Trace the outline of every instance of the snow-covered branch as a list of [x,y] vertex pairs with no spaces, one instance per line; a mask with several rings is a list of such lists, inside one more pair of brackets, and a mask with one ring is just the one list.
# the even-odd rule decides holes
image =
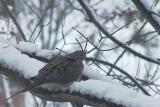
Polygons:
[[[46,88],[45,89],[40,87],[33,89],[29,91],[34,95],[43,99],[51,101],[66,102],[72,102],[78,104],[89,105],[99,107],[107,107],[105,106],[114,107],[149,107],[153,106],[155,107],[159,107],[160,103],[156,100],[149,96],[144,95],[135,91],[129,89],[115,82],[103,75],[95,72],[92,68],[86,65],[84,71],[84,75],[85,75],[89,78],[93,78],[85,81],[76,82],[71,85],[68,90],[64,91],[55,92]],[[43,51],[39,49],[33,44],[25,42],[20,42],[19,44],[12,42],[15,40],[13,39],[8,40],[6,39],[0,39],[0,70],[1,68],[0,73],[8,78],[14,80],[18,85],[18,83],[24,87],[30,84],[30,78],[37,75],[39,70],[47,64],[36,59],[30,57],[20,52],[27,52],[32,54],[39,53],[39,56],[46,56],[46,57],[54,55],[54,51]]]
[[[47,63],[50,62],[51,59],[58,54],[59,54],[59,52],[54,50],[44,50],[40,49],[34,44],[27,42],[25,42],[21,41],[21,42],[17,44],[16,40],[13,38],[9,38],[11,39],[7,40],[2,37],[1,39],[0,37],[0,41],[4,43],[10,44],[19,50],[23,53],[27,54],[29,57],[40,60],[41,61],[43,61]],[[123,70],[116,66],[108,62],[107,62],[93,58],[86,58],[86,61],[91,61],[95,62],[95,61],[104,65],[108,65],[108,66],[112,67],[120,72],[129,78],[138,88],[142,90],[142,92],[146,94],[146,95],[150,95],[149,94],[133,77]],[[89,67],[86,67],[86,69],[88,70],[85,70],[86,72],[83,73],[82,79],[86,80],[86,79],[90,78],[91,79],[96,79],[101,80],[102,76],[103,75],[96,74],[98,73],[93,73],[90,69],[90,68],[88,69],[87,68]],[[103,77],[106,78],[104,75]],[[87,72],[90,71],[92,72]]]

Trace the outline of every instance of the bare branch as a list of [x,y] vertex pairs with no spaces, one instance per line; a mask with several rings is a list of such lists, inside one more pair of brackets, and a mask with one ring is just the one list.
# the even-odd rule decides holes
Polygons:
[[[141,13],[142,15],[143,16],[144,16],[147,21],[152,25],[155,30],[160,30],[158,29],[160,29],[160,25],[158,23],[154,18],[152,15],[152,11],[151,13],[140,0],[132,0],[132,1]],[[159,31],[157,31],[158,33],[159,35],[160,33]]]
[[0,1],[3,5],[10,16],[17,28],[21,34],[22,37],[24,41],[27,41],[24,33],[21,28],[12,14],[9,9],[7,5],[4,0],[0,0]]
[[153,59],[143,55],[139,53],[125,45],[121,42],[109,34],[106,30],[100,23],[96,18],[96,16],[93,11],[87,4],[87,3],[84,2],[84,0],[77,0],[83,8],[92,22],[94,23],[96,27],[102,31],[105,35],[106,36],[110,39],[115,43],[129,52],[135,55],[136,56],[141,58],[145,60],[159,65],[160,63],[160,62],[157,61]]

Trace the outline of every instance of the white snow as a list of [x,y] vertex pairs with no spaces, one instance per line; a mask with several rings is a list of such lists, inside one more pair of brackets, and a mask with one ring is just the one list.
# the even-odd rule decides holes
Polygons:
[[20,73],[24,75],[24,77],[29,78],[37,75],[39,70],[46,64],[42,62],[35,59],[31,58],[24,54],[23,54],[15,48],[6,44],[0,43],[0,64],[3,66],[13,70]]
[[90,80],[78,82],[76,82],[70,86],[71,93],[74,92],[79,92],[84,95],[89,95],[96,96],[101,99],[105,99],[107,101],[113,102],[113,103],[126,105],[128,107],[159,107],[160,105],[160,101],[156,100],[149,96],[147,96],[132,90],[126,87],[119,84],[115,84],[109,81],[107,83],[107,81],[91,80],[90,78]]
[[89,78],[91,79],[104,81],[108,81],[112,82],[116,84],[116,81],[113,81],[112,78],[109,77],[105,75],[100,73],[100,72],[95,69],[92,68],[94,67],[88,66],[85,64],[84,63],[84,68],[83,75],[84,75]]
[[18,44],[16,40],[14,37],[9,37],[7,38],[3,36],[0,36],[0,42],[9,44],[10,45],[11,45],[20,50],[23,52],[31,53],[35,53],[41,50],[39,49],[41,48],[37,48],[39,47],[35,44],[33,44],[29,42],[20,41]]
[[54,58],[52,57],[57,55],[59,51],[53,50],[55,51],[51,50],[46,50],[44,49],[36,53],[36,56],[43,57],[49,59]]
[[38,47],[37,45],[29,42],[19,41],[21,42],[17,43],[16,39],[12,37],[8,37],[2,36],[0,34],[0,42],[10,45],[16,48],[22,52],[30,54],[34,54],[38,56],[50,59],[51,58],[52,58],[55,54],[56,56],[59,51],[57,50],[43,50],[39,48]]
[[17,48],[21,50],[23,52],[31,53],[35,53],[39,51],[40,51],[40,47],[39,49],[38,46],[34,44],[33,43],[20,41],[18,45],[17,43]]

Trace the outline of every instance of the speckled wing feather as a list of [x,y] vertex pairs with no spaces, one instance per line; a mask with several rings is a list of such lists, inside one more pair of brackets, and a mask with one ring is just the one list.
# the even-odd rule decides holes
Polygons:
[[81,75],[83,68],[81,68],[82,62],[72,59],[69,59],[64,57],[62,58],[58,58],[53,61],[45,66],[45,67],[41,69],[38,75],[35,80],[35,82],[38,81],[40,82],[41,80],[44,84],[45,83],[53,82],[61,84],[65,84],[69,82],[77,81],[80,77],[77,76],[81,76]]

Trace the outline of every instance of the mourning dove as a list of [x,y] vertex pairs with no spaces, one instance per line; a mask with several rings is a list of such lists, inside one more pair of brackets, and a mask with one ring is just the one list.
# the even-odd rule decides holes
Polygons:
[[59,86],[67,87],[73,83],[73,82],[78,81],[79,81],[82,75],[82,72],[84,67],[82,62],[86,57],[86,53],[83,51],[76,51],[72,53],[64,56],[60,56],[56,58],[45,66],[40,70],[38,75],[33,79],[33,83],[25,88],[19,91],[10,97],[5,100],[7,100],[15,96],[16,95],[32,89],[39,86],[51,83],[53,84],[55,89],[61,89],[61,87]]

